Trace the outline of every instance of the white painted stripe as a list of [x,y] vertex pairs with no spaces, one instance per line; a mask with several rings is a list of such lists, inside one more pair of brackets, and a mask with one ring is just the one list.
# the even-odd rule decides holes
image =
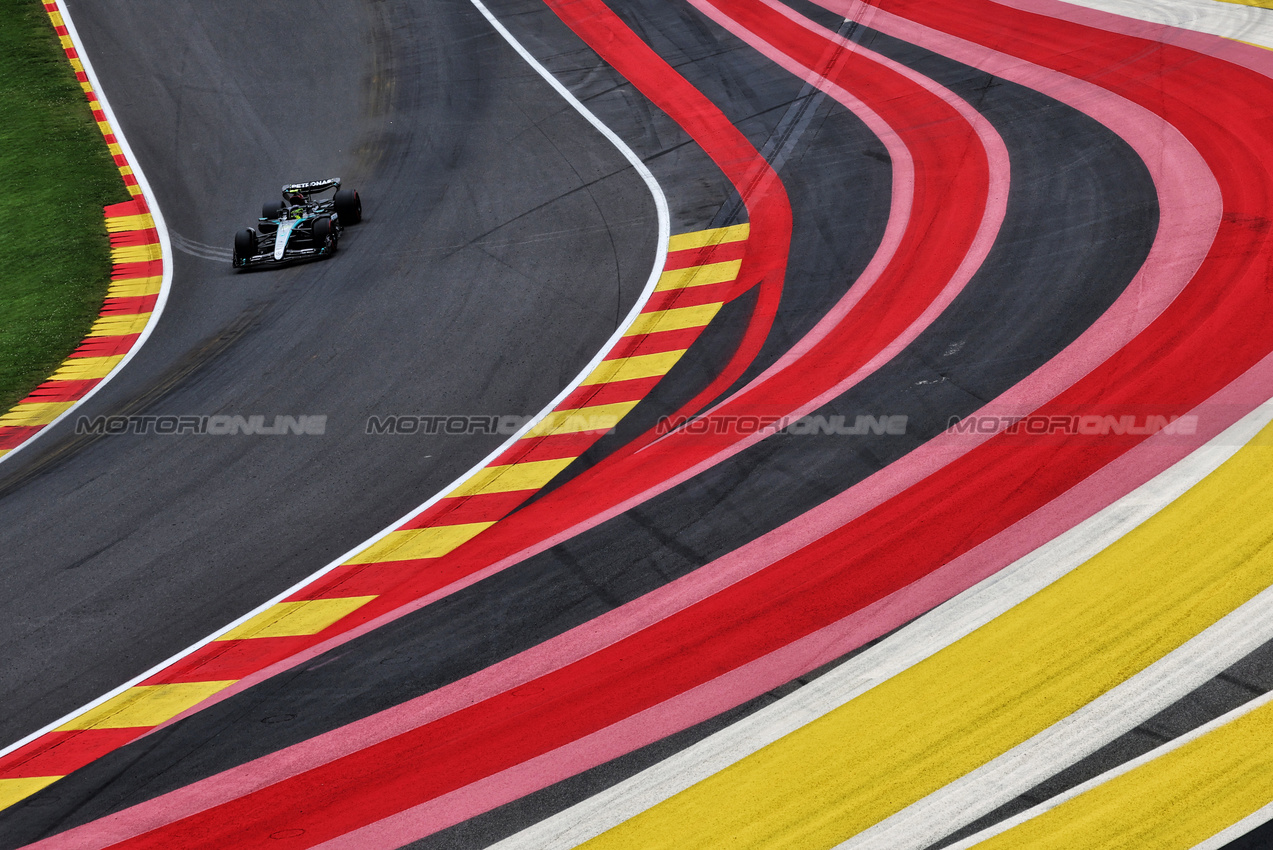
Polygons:
[[[558,406],[598,365],[620,340],[627,329],[637,318],[653,293],[665,265],[671,224],[667,199],[652,173],[631,148],[586,107],[518,42],[491,14],[479,0],[470,0],[497,31],[545,81],[623,155],[644,182],[655,203],[658,227],[656,252],[651,271],[643,290],[628,314],[606,343],[561,392],[518,431],[484,458],[424,503],[392,524],[333,560],[329,564],[192,645],[107,693],[0,750],[2,756],[19,748],[90,710],[185,658],[219,637],[316,581],[428,509],[452,490],[460,486],[505,452]],[[166,257],[171,257],[170,244],[158,210],[153,208]],[[155,308],[156,317],[166,297],[171,263],[165,262],[165,287]],[[137,343],[143,341],[153,325],[153,320]],[[144,178],[137,172],[139,183],[145,187]],[[77,49],[84,55],[77,40]]]
[[1272,401],[1259,407],[1178,463],[1093,516],[994,575],[938,607],[836,669],[769,706],[632,777],[495,845],[503,850],[570,847],[590,839],[724,769],[931,656],[1052,584],[1153,516],[1229,459],[1273,418]]
[[[172,279],[171,246],[167,227],[149,183],[125,136],[102,88],[65,4],[65,0],[56,0],[59,12],[98,102],[99,107],[106,116],[122,154],[127,160],[150,211],[163,253],[163,270],[160,290],[149,319],[135,342],[119,363],[96,385],[59,416],[18,446],[0,455],[0,464],[10,460],[77,410],[122,371],[148,340],[163,312],[171,287]],[[0,751],[2,756],[8,749]]]
[[[950,846],[947,850],[964,850],[1048,811],[1067,801],[1163,756],[1260,708],[1273,700],[1273,691],[1247,703],[1230,712],[1175,739],[1049,800],[1033,808]],[[1246,824],[1264,813],[1265,819],[1273,815],[1272,803],[1227,830],[1200,844],[1196,848],[1217,848],[1249,831],[1264,821],[1257,821],[1238,831],[1239,825]],[[1230,837],[1221,840],[1226,834]]]
[[[1170,706],[1273,638],[1273,588],[1268,588],[1166,656],[1041,733],[838,846],[847,850],[900,850],[924,848],[1011,801]],[[1075,788],[1030,810],[1036,816],[1080,792]],[[1096,778],[1103,782],[1125,771],[1121,766]],[[980,834],[980,841],[1009,826],[997,825]],[[1174,749],[1174,743],[1145,755],[1151,758]],[[1095,779],[1080,788],[1094,787]]]
[[[1192,850],[1219,850],[1234,841],[1273,819],[1273,803],[1270,803],[1238,822],[1196,846]],[[1258,706],[1251,706],[1252,710]]]
[[1115,0],[1065,0],[1073,4],[1152,23],[1183,28],[1259,45],[1273,49],[1273,10],[1213,0]]

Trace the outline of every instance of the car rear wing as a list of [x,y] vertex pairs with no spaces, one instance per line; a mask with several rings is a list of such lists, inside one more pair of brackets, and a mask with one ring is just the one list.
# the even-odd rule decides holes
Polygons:
[[311,195],[319,193],[332,188],[339,189],[341,182],[341,178],[332,178],[324,180],[302,183],[290,184],[283,187],[282,192],[285,195],[295,192],[299,192],[307,197]]

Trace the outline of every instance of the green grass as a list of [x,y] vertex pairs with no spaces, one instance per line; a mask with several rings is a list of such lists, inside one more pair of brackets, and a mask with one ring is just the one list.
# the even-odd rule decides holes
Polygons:
[[111,256],[101,207],[130,199],[41,3],[36,0],[0,0],[0,165],[0,316],[0,414],[45,379],[85,336],[100,309],[109,281]]

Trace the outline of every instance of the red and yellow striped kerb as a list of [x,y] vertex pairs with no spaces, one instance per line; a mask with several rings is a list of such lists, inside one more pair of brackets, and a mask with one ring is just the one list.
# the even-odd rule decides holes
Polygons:
[[651,298],[622,338],[573,392],[502,455],[447,494],[432,507],[293,596],[274,605],[159,673],[0,759],[0,809],[16,803],[76,769],[129,742],[250,675],[402,603],[390,590],[402,582],[404,569],[428,570],[428,561],[442,557],[490,527],[536,493],[620,421],[681,358],[724,304],[738,295],[736,284],[750,230],[747,224],[676,235],[670,239],[668,258]]
[[111,284],[100,314],[83,343],[57,368],[50,378],[10,410],[0,415],[0,457],[27,441],[82,398],[120,363],[149,321],[160,291],[162,276],[162,253],[155,225],[131,167],[98,100],[55,2],[44,4],[46,10],[91,107],[94,117],[133,200],[104,208],[107,231],[110,237],[113,268]]

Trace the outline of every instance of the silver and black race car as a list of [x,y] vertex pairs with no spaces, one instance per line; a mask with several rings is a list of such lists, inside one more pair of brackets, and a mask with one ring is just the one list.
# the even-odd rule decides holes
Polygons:
[[[333,178],[314,182],[291,184],[282,188],[283,200],[264,203],[257,228],[248,228],[236,233],[232,263],[235,268],[242,269],[250,266],[282,264],[302,260],[328,257],[336,251],[339,238],[345,226],[358,223],[361,219],[361,200],[356,190],[341,188],[340,178]],[[323,199],[315,197],[333,189],[333,196]]]

